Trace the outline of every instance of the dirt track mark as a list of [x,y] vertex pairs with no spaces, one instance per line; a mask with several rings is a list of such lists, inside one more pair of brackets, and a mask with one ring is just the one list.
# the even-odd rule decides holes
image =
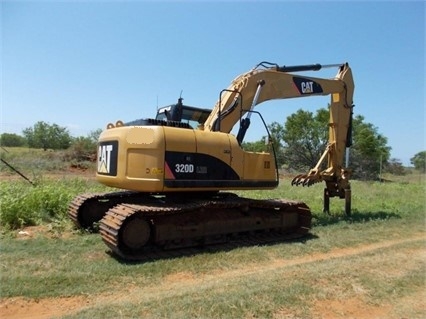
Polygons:
[[[279,270],[284,268],[318,262],[339,258],[350,257],[390,247],[419,241],[426,240],[426,234],[422,234],[405,239],[388,241],[372,244],[346,248],[336,249],[326,253],[318,253],[292,259],[279,259],[272,261],[268,261],[267,264],[259,263],[231,270],[218,270],[208,274],[194,276],[190,273],[171,274],[170,276],[166,277],[164,281],[153,287],[136,288],[130,295],[135,295],[148,301],[149,300],[158,298],[165,294],[170,297],[171,295],[170,290],[176,296],[198,290],[201,283],[205,289],[216,286],[218,283],[238,278],[261,274]],[[128,299],[128,295],[122,294],[123,298],[114,297],[112,301],[124,301]]]
[[279,259],[265,263],[249,265],[234,270],[218,270],[208,274],[194,276],[191,272],[169,274],[162,282],[155,286],[127,288],[125,292],[117,290],[113,293],[90,296],[81,296],[57,298],[49,298],[37,300],[28,299],[20,297],[4,299],[0,301],[0,317],[4,319],[31,318],[44,319],[61,316],[103,304],[111,304],[125,302],[132,302],[136,297],[139,302],[148,301],[166,296],[177,296],[199,290],[200,283],[206,289],[219,285],[228,280],[280,270],[284,268],[334,259],[354,256],[394,246],[426,240],[426,234],[422,233],[409,238],[385,241],[376,243],[332,250],[326,253],[317,253],[291,259]]

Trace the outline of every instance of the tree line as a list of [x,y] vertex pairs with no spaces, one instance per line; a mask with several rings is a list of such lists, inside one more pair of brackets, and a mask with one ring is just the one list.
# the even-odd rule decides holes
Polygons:
[[[321,108],[314,113],[301,109],[287,118],[284,124],[274,122],[268,125],[269,134],[276,152],[279,167],[289,170],[300,171],[306,171],[315,166],[318,160],[326,148],[328,141],[329,128],[328,124],[329,118],[329,108]],[[352,135],[353,143],[349,153],[349,166],[352,170],[353,177],[368,180],[377,179],[381,173],[386,172],[398,175],[403,175],[407,172],[399,159],[389,157],[391,148],[386,137],[378,132],[378,128],[367,122],[362,115],[358,115],[353,118],[352,125]],[[410,159],[412,165],[418,170],[424,173],[426,172],[426,151],[420,151]],[[265,135],[261,140],[254,142],[243,142],[243,148],[250,151],[264,151],[267,143]]]
[[62,127],[56,124],[51,124],[40,120],[31,127],[26,128],[22,131],[22,135],[11,133],[4,133],[0,135],[0,145],[3,147],[26,147],[47,150],[67,150],[65,160],[71,160],[76,162],[93,161],[96,159],[96,146],[98,138],[102,130],[98,129],[91,132],[86,136],[73,137],[66,127]]
[[[315,166],[318,160],[325,149],[328,142],[328,129],[329,111],[325,107],[314,112],[300,110],[289,116],[283,124],[276,122],[269,124],[268,128],[277,156],[279,167],[289,170],[298,171],[305,171]],[[67,150],[67,159],[75,161],[94,161],[96,157],[96,146],[98,138],[102,130],[98,129],[89,133],[88,136],[73,137],[67,128],[54,124],[50,124],[40,120],[32,126],[24,129],[21,135],[10,133],[4,133],[0,135],[0,145],[4,147],[16,147],[23,146],[34,148],[61,150]],[[405,169],[398,159],[390,158],[391,147],[387,143],[387,138],[378,132],[378,128],[367,122],[362,115],[356,115],[353,120],[353,145],[350,151],[350,167],[355,178],[368,179],[374,179],[378,177],[381,171],[399,175],[405,174]],[[412,165],[418,170],[424,173],[426,172],[426,151],[420,151],[410,159]],[[255,142],[245,142],[241,145],[248,151],[265,151],[266,136]]]

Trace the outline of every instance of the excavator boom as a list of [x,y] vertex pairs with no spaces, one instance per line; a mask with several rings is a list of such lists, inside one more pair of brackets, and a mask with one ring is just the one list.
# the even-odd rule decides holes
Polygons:
[[[330,103],[329,134],[328,144],[317,164],[306,174],[297,175],[292,181],[292,185],[308,186],[323,181],[327,184],[324,194],[324,211],[328,211],[328,198],[336,196],[346,199],[346,213],[350,215],[350,188],[349,181],[350,171],[344,166],[345,149],[351,145],[351,131],[354,87],[354,83],[351,69],[347,63],[324,65],[317,64],[293,66],[280,66],[266,62],[262,62],[248,72],[241,75],[234,79],[229,87],[224,91],[204,125],[204,130],[211,131],[230,132],[237,122],[241,121],[241,128],[237,138],[240,144],[249,125],[242,117],[257,105],[268,100],[293,98],[324,95],[331,95]],[[315,71],[331,67],[338,67],[338,71],[334,79],[328,79],[298,75],[292,72]],[[323,170],[320,169],[327,159],[327,168]]]
[[[259,68],[265,65],[264,61],[250,71],[239,76],[233,80],[231,84],[223,93],[204,124],[204,130],[211,131],[218,131],[229,133],[237,122],[241,119],[244,114],[249,111],[256,105],[269,100],[335,94],[339,96],[342,105],[347,105],[352,106],[352,99],[354,87],[351,70],[348,64],[335,64],[323,66],[319,64],[302,66],[284,67],[286,66],[279,67]],[[326,67],[335,67],[339,65],[339,71],[334,79],[326,79],[296,75],[289,72],[306,71],[316,71]],[[257,89],[260,85],[261,90],[254,106],[253,103]]]

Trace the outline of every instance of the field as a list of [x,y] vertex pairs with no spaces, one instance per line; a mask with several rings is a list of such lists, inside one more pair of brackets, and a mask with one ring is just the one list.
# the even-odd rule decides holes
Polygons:
[[190,254],[174,250],[173,256],[140,262],[126,263],[110,255],[99,234],[75,230],[66,215],[67,204],[78,193],[108,190],[93,181],[92,172],[70,171],[55,160],[42,161],[28,165],[22,156],[8,156],[37,186],[32,185],[2,168],[0,184],[1,193],[0,318],[287,318],[426,318],[426,243],[425,220],[426,205],[424,176],[415,173],[399,178],[386,176],[387,183],[352,181],[352,217],[343,216],[343,201],[335,199],[331,201],[331,215],[322,214],[322,184],[307,188],[289,187],[289,179],[283,179],[278,189],[271,191],[239,192],[245,196],[260,198],[283,198],[303,200],[309,205],[314,215],[313,226],[309,236],[300,240],[274,242],[267,244],[224,246],[212,246],[202,249],[193,249]]

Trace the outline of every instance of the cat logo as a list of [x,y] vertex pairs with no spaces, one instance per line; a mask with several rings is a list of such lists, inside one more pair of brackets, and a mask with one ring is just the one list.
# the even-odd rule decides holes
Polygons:
[[308,78],[300,77],[296,77],[296,75],[293,79],[296,88],[299,92],[301,94],[307,94],[305,95],[312,94],[316,94],[323,93],[323,90],[320,84]]
[[99,174],[112,175],[116,175],[117,165],[118,141],[114,141],[112,142],[105,143],[100,143],[98,147],[98,158],[97,171]]
[[302,93],[306,94],[313,93],[313,82],[301,82],[301,89]]

